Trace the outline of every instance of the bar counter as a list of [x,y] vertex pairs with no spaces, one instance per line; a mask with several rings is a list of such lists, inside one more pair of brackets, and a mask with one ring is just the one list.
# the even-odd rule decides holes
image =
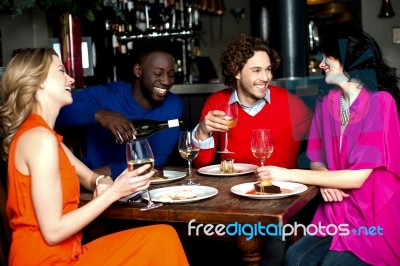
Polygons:
[[[170,91],[176,94],[210,94],[227,87],[222,83],[194,83],[192,84],[175,84]],[[292,80],[297,78],[284,78],[286,79],[282,79],[272,80],[270,84],[283,87],[285,87],[287,79],[288,80]]]

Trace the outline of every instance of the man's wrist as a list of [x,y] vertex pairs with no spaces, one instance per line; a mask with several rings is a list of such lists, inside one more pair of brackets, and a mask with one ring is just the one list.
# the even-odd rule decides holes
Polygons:
[[102,114],[101,111],[102,113],[102,109],[97,110],[94,114],[94,121],[99,124],[101,123],[99,121]]
[[195,136],[196,140],[201,141],[199,142],[203,141],[211,136],[211,132],[209,133],[206,132],[202,130],[201,125],[199,125],[197,129],[194,133],[195,133]]

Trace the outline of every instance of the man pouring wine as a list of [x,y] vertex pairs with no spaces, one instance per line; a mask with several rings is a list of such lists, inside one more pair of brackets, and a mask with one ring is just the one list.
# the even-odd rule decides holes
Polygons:
[[[150,42],[140,46],[133,62],[133,83],[119,81],[86,88],[78,92],[73,92],[73,103],[61,110],[55,126],[62,128],[80,126],[86,126],[87,130],[85,153],[82,159],[84,163],[97,172],[114,177],[118,176],[126,168],[125,151],[125,145],[120,145],[129,142],[136,138],[147,138],[154,153],[156,167],[164,166],[175,147],[179,136],[179,125],[183,107],[181,98],[170,91],[174,83],[175,72],[174,67],[175,60],[169,48],[165,43]],[[153,132],[149,134],[150,127]]]

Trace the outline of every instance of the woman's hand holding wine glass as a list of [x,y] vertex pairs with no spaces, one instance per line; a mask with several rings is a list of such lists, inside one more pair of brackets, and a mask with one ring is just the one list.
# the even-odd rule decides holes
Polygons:
[[[155,172],[151,171],[149,173],[148,169],[152,167],[148,164],[146,164],[141,167],[130,171],[126,168],[114,181],[113,184],[108,187],[103,192],[106,190],[112,189],[117,193],[113,194],[116,195],[118,200],[122,199],[137,193],[144,191],[149,187],[151,178]],[[98,187],[106,184],[99,184],[94,192],[94,195],[96,192],[96,196],[101,195],[97,191]]]
[[253,154],[255,158],[259,159],[261,163],[261,166],[264,166],[264,161],[269,158],[272,154],[273,150],[273,143],[272,134],[270,129],[255,129],[252,134],[251,145],[251,149]]
[[[141,140],[134,140],[133,142],[126,144],[126,158],[128,166],[128,170],[131,171],[140,167],[148,163],[150,166],[144,173],[148,173],[153,170],[154,166],[154,157],[150,146],[146,138]],[[140,210],[148,210],[156,208],[162,206],[162,203],[156,203],[152,202],[150,194],[148,188],[146,191],[148,198],[148,205]]]
[[191,163],[193,159],[197,157],[198,154],[200,149],[195,144],[192,140],[191,133],[191,131],[181,131],[180,133],[178,145],[178,149],[180,154],[184,159],[188,161],[188,171],[189,179],[188,183],[185,184],[188,185],[197,185],[197,183],[193,182],[192,179],[192,168]]

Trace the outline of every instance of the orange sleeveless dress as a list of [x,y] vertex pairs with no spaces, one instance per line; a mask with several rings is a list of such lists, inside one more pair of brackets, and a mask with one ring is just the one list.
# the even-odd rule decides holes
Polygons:
[[33,113],[19,128],[10,147],[8,167],[8,189],[7,214],[13,231],[12,236],[12,241],[9,259],[9,265],[132,265],[188,265],[187,259],[178,236],[173,228],[167,225],[158,225],[142,227],[123,231],[105,236],[95,240],[85,245],[81,245],[82,233],[78,233],[55,246],[48,246],[42,236],[35,214],[31,197],[30,184],[30,176],[21,174],[15,167],[14,162],[16,144],[22,134],[32,128],[40,126],[49,129],[58,139],[59,145],[60,174],[62,179],[63,195],[63,213],[67,213],[78,208],[80,191],[79,181],[74,168],[71,164],[61,145],[62,137],[49,127],[42,117]]

